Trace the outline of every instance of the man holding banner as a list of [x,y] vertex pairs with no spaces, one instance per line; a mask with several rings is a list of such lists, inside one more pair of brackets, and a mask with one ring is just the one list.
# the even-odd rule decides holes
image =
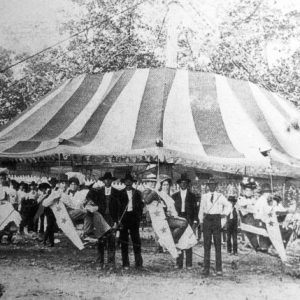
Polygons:
[[[180,186],[180,191],[172,195],[175,202],[175,207],[179,217],[186,219],[188,223],[192,228],[196,226],[198,222],[197,213],[198,211],[197,206],[197,202],[196,197],[188,188],[190,181],[186,174],[182,174],[180,179],[176,181]],[[187,269],[192,269],[192,248],[188,248],[190,249],[184,250],[186,257],[186,265]],[[182,251],[177,260],[176,265],[179,269],[183,268],[183,253]]]

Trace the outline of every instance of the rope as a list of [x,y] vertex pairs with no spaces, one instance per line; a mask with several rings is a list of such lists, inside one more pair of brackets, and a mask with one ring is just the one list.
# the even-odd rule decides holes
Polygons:
[[149,0],[141,0],[141,1],[130,7],[123,10],[112,17],[108,17],[103,21],[99,23],[90,26],[66,38],[59,41],[54,44],[43,49],[34,54],[29,56],[14,63],[0,70],[0,73],[3,73],[8,70],[20,64],[37,56],[61,44],[91,29],[97,26],[99,26],[103,24],[108,21],[112,20],[113,17],[118,16],[130,10],[139,6]]

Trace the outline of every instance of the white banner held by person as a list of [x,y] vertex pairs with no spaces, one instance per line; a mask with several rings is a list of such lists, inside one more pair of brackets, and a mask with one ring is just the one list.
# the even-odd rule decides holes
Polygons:
[[76,247],[80,250],[84,249],[84,246],[76,230],[70,217],[64,204],[61,200],[51,206],[51,208],[55,216],[56,220],[58,226],[64,233],[72,242]]
[[11,222],[13,222],[19,227],[21,220],[22,220],[20,215],[14,208],[11,204],[7,202],[8,203],[2,204],[0,204],[0,230],[3,230],[7,224],[8,225]]

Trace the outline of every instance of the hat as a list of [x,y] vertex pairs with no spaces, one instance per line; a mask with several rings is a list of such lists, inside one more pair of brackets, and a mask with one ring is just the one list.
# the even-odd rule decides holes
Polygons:
[[91,188],[87,194],[86,197],[87,200],[91,200],[95,203],[97,203],[97,202],[99,195],[97,190],[93,188]]
[[99,180],[103,181],[107,179],[109,179],[113,181],[117,180],[117,178],[112,176],[111,172],[107,172],[103,175],[105,176],[100,177]]
[[156,182],[157,180],[157,178],[155,174],[151,173],[149,174],[148,174],[141,180],[144,182]]
[[257,188],[257,184],[254,179],[255,178],[252,178],[244,177],[242,182],[241,183],[241,187],[244,189],[249,188],[253,190]]
[[237,198],[234,196],[229,196],[228,199],[229,203],[230,202],[236,203],[237,202]]
[[7,176],[8,174],[8,169],[6,168],[0,168],[0,176]]
[[178,185],[179,184],[183,181],[185,181],[189,183],[190,183],[191,180],[189,179],[186,173],[185,173],[181,174],[180,180],[179,178],[177,181]]
[[206,185],[217,185],[218,183],[214,178],[210,178],[206,183]]
[[43,190],[41,189],[45,189],[46,190],[51,188],[51,186],[47,183],[44,182],[44,183],[39,184],[38,189]]
[[168,181],[170,185],[172,184],[172,180],[171,177],[165,174],[160,174],[159,179],[161,185],[164,181]]
[[274,200],[278,203],[282,201],[282,197],[278,195],[274,195],[273,197],[273,201]]
[[57,184],[58,182],[56,178],[55,177],[51,177],[49,181],[49,184],[53,186]]
[[136,181],[130,173],[126,173],[124,178],[121,180],[123,183],[127,180],[129,180],[133,182],[137,182]]
[[272,191],[269,183],[263,183],[261,186],[261,193],[271,193]]
[[59,182],[68,182],[69,180],[68,181],[68,176],[67,175],[62,173],[63,174],[59,174],[58,179]]
[[69,184],[74,183],[79,186],[80,184],[79,179],[76,177],[71,177],[69,180]]

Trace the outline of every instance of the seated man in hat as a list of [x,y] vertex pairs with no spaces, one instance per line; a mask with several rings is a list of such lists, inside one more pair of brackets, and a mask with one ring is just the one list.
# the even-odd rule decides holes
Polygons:
[[[98,211],[98,207],[92,204],[91,201],[88,201],[87,196],[89,190],[79,190],[80,183],[78,177],[71,177],[68,181],[65,179],[61,179],[58,190],[54,190],[50,196],[44,201],[43,205],[46,207],[50,206],[57,201],[62,201],[65,205],[71,219],[75,225],[81,222],[84,223],[83,227],[84,237],[93,233],[96,226],[96,232],[101,231],[101,228],[99,229],[100,224],[103,222],[103,218]],[[87,213],[93,214],[94,218],[90,218]]]

